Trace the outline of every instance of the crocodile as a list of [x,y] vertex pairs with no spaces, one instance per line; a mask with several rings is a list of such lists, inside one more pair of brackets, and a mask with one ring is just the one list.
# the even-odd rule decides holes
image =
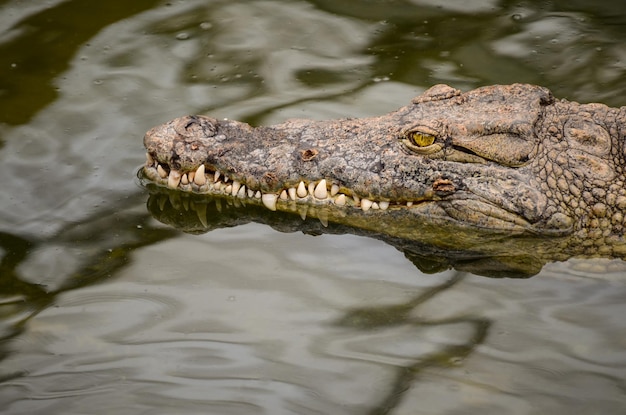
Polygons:
[[[301,212],[312,206],[322,220],[379,231],[394,237],[414,239],[434,229],[463,230],[463,235],[490,233],[515,236],[528,235],[567,240],[567,248],[579,254],[625,257],[626,251],[623,234],[626,223],[625,155],[626,107],[613,108],[597,103],[582,104],[557,98],[546,88],[528,84],[492,85],[465,92],[443,84],[433,86],[396,111],[377,117],[328,120],[292,119],[276,125],[253,127],[246,123],[197,115],[180,117],[152,129],[145,134],[146,162],[140,171],[141,181],[181,192],[224,197],[264,206],[271,211]],[[454,247],[458,238],[448,233],[447,244]],[[478,237],[469,244],[481,244]]]

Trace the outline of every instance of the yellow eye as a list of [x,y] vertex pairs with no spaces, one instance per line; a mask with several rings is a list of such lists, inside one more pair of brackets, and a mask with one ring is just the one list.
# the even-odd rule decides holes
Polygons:
[[425,132],[424,133],[423,128],[419,128],[412,131],[405,132],[402,138],[402,142],[405,147],[413,152],[422,155],[431,155],[440,152],[444,146],[444,142],[437,142],[437,133],[433,131],[433,133]]
[[435,136],[429,134],[418,132],[412,132],[410,133],[409,134],[409,138],[413,144],[414,144],[419,147],[425,147],[429,146],[433,144],[435,140]]

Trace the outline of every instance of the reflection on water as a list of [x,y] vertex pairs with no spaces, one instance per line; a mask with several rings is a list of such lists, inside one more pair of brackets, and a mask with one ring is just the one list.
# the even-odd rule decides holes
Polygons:
[[[116,411],[235,413],[411,413],[416,407],[442,411],[527,413],[537,407],[558,410],[573,403],[586,410],[605,408],[606,414],[623,405],[624,328],[623,319],[624,280],[613,282],[562,274],[524,280],[498,280],[447,271],[432,275],[421,274],[393,248],[373,239],[327,235],[314,237],[293,233],[280,233],[262,225],[249,224],[197,236],[173,236],[171,232],[157,229],[140,217],[133,217],[125,239],[150,239],[107,252],[94,259],[102,268],[85,267],[54,292],[31,294],[24,282],[3,307],[16,317],[19,308],[25,317],[11,324],[23,329],[4,338],[0,397],[14,413],[82,413],[96,406]],[[24,278],[15,262],[15,279],[2,285],[7,287]],[[133,262],[124,261],[130,251]]]
[[184,1],[93,4],[82,0],[51,1],[35,5],[11,0],[0,3],[0,174],[3,178],[0,210],[0,408],[6,414],[47,413],[383,414],[621,413],[626,406],[625,273],[622,261],[578,260],[547,265],[531,279],[490,279],[468,273],[485,268],[455,266],[430,255],[406,255],[381,240],[355,235],[284,233],[286,223],[259,224],[250,222],[200,235],[185,234],[153,220],[132,175],[144,157],[140,137],[150,126],[182,114],[205,112],[255,123],[269,123],[295,117],[363,116],[389,112],[434,83],[445,82],[462,89],[500,82],[531,82],[548,86],[559,97],[624,105],[623,27],[626,17],[622,3],[470,1],[461,6],[431,1]]
[[221,228],[237,226],[251,222],[266,224],[282,232],[300,232],[311,235],[332,234],[353,234],[379,239],[401,251],[419,270],[430,273],[439,272],[450,268],[490,277],[528,278],[540,272],[546,263],[567,260],[571,258],[615,258],[612,252],[592,252],[581,245],[581,238],[576,235],[545,235],[463,227],[451,222],[423,220],[406,209],[395,209],[372,211],[365,214],[359,209],[345,209],[330,205],[317,206],[297,203],[289,201],[279,201],[277,212],[268,210],[259,199],[231,197],[222,195],[197,195],[159,187],[144,177],[143,169],[138,169],[138,180],[145,184],[150,194],[147,201],[147,209],[158,221],[188,233],[199,234]]

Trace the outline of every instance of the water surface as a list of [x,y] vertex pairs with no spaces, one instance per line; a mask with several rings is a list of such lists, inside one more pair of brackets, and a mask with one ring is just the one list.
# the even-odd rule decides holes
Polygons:
[[211,414],[621,414],[626,406],[626,270],[622,261],[577,259],[548,265],[531,279],[492,279],[452,269],[431,273],[418,270],[401,252],[379,240],[351,235],[284,233],[256,222],[193,236],[156,221],[146,209],[147,192],[136,184],[134,173],[143,160],[142,134],[154,125],[183,114],[204,113],[265,125],[294,117],[323,118],[373,115],[391,111],[432,85],[443,82],[464,90],[493,83],[527,82],[547,86],[560,98],[622,106],[626,92],[626,6],[585,1],[334,1],[108,1],[99,6],[87,0],[30,2],[0,1],[0,174],[3,178],[0,206],[0,404],[4,414],[152,413]]

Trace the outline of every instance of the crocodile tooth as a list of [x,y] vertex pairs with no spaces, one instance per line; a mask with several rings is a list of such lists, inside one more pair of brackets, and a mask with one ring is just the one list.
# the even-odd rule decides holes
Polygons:
[[241,198],[245,198],[246,194],[246,186],[244,185],[242,186],[241,186],[237,194],[237,197]]
[[168,175],[167,173],[160,164],[158,165],[157,166],[157,171],[159,176],[163,179],[164,179],[169,176]]
[[364,198],[362,199],[361,200],[361,207],[364,212],[368,211],[372,206],[373,202],[368,199]]
[[188,172],[187,175],[188,175],[188,179],[190,183],[194,181],[195,176],[195,172]]
[[379,206],[377,202],[373,202],[371,208],[371,209],[376,210],[380,209],[379,208]]
[[255,193],[253,189],[248,188],[247,190],[247,194],[249,198],[253,198]]
[[155,161],[154,160],[152,156],[148,153],[146,153],[146,165],[149,166],[153,166]]
[[235,180],[233,180],[232,185],[231,194],[232,196],[236,196],[239,191],[240,187],[241,187],[241,183]]
[[168,178],[168,187],[172,189],[176,189],[178,186],[181,180],[181,174],[179,171],[175,170],[171,170],[169,175]]
[[260,199],[262,197],[262,193],[260,191],[256,191],[255,195],[254,196],[255,198]]
[[407,207],[412,207],[413,206],[413,202],[407,202]]
[[345,206],[346,204],[346,198],[345,194],[339,194],[335,199],[334,201],[336,205],[341,206]]
[[380,209],[383,210],[387,210],[389,206],[389,202],[387,201],[380,201],[379,204]]
[[206,184],[205,168],[204,164],[201,164],[197,169],[194,174],[194,183],[199,186]]
[[308,184],[308,194],[311,194],[309,195],[314,196],[315,188],[315,184],[312,182]]
[[301,198],[305,198],[308,194],[307,190],[304,183],[301,180],[300,182],[297,189],[297,196]]
[[229,181],[229,177],[225,175],[224,176],[224,181],[225,183]]
[[181,183],[184,185],[190,184],[189,183],[189,182],[187,174],[186,173],[182,175],[181,179]]
[[276,204],[278,197],[278,195],[269,193],[267,194],[263,194],[261,198],[262,200],[263,205],[269,209],[269,210],[276,211]]
[[326,199],[328,195],[328,193],[325,179],[322,179],[315,188],[314,190],[314,194],[315,198],[320,199]]
[[220,172],[216,170],[214,174],[213,181],[217,183],[220,178],[221,174]]
[[296,200],[297,192],[296,188],[292,187],[288,189],[288,194],[291,200],[295,201]]
[[225,186],[224,191],[227,194],[232,194],[232,192],[233,186],[229,184]]
[[338,194],[340,188],[339,187],[337,184],[333,184],[331,187],[330,194],[332,196],[334,196]]

